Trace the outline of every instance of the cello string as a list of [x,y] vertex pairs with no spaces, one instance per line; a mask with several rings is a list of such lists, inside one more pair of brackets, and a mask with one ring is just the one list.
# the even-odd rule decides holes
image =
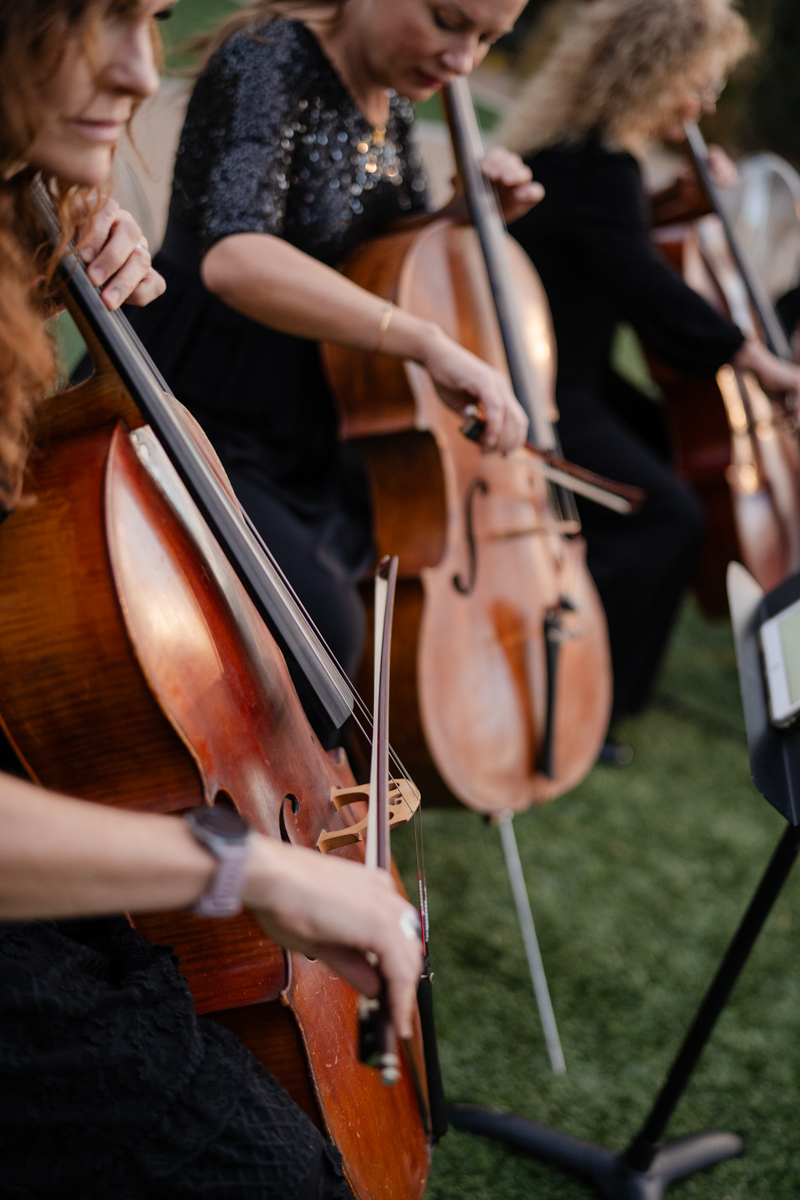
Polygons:
[[[283,570],[249,515],[236,498],[235,502],[238,514],[248,528],[265,556],[273,567],[316,637],[353,690],[354,696],[357,700],[363,716],[371,718],[371,713],[363,699],[357,691]],[[116,324],[130,351],[137,356],[158,383],[160,388],[170,401],[180,403],[173,395],[166,381],[138,339],[124,313],[118,309],[109,314]],[[201,452],[195,447],[196,456],[202,458]]]
[[[350,686],[362,712],[363,716],[371,718],[371,714],[322,634],[249,515],[236,498],[235,503],[238,515],[244,522],[258,544],[260,549],[276,572],[300,611],[305,621]],[[118,310],[108,313],[116,325],[119,333],[124,340],[129,351],[137,356],[158,383],[161,390],[170,401],[180,403],[173,395],[161,373],[144,350],[124,314]],[[195,456],[202,459],[207,468],[203,454],[195,446]]]
[[[372,744],[371,730],[373,714],[327,642],[249,515],[236,498],[235,502],[237,511],[256,541],[259,547],[281,579],[305,620],[350,687],[354,698],[353,721],[368,745]],[[125,314],[118,309],[108,313],[129,353],[135,356],[157,383],[163,394],[171,401],[179,403],[173,395],[166,381],[134,332]],[[389,742],[389,754],[392,764],[400,773],[400,777],[407,779],[421,799],[420,791],[395,749]],[[210,468],[201,452],[183,426],[185,437],[190,444],[195,458],[202,461],[204,467]],[[415,856],[418,875],[425,881],[424,855],[421,861],[415,838]],[[421,917],[426,920],[427,903],[425,886],[425,911],[421,908]],[[397,776],[392,775],[392,782],[397,784]]]
[[[462,168],[462,181],[472,213],[472,223],[478,235],[493,297],[510,375],[516,366],[517,380],[512,382],[515,391],[524,391],[523,406],[530,415],[533,435],[536,439],[536,412],[541,413],[540,389],[534,384],[530,369],[530,362],[516,314],[516,305],[504,301],[510,275],[510,267],[507,251],[507,227],[493,184],[486,178],[480,166],[484,148],[467,79],[462,77],[447,86],[451,133]],[[551,509],[562,523],[573,522],[581,526],[574,495],[566,489],[548,481],[546,487]],[[539,425],[546,425],[556,453],[562,453],[558,432],[545,414]]]

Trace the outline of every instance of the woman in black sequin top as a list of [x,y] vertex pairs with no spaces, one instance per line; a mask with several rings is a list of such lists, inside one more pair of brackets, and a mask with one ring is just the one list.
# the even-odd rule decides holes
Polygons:
[[[427,198],[409,100],[427,99],[444,83],[478,64],[492,40],[513,24],[522,0],[470,0],[457,6],[445,0],[348,0],[320,20],[263,19],[276,5],[257,5],[224,29],[191,98],[176,162],[168,230],[157,263],[168,282],[167,294],[146,314],[133,314],[137,328],[178,398],[191,409],[209,434],[245,506],[336,655],[350,674],[358,663],[365,620],[355,584],[373,558],[367,487],[356,451],[337,440],[337,418],[320,363],[317,342],[330,341],[417,360],[430,370],[444,400],[460,411],[471,399],[480,398],[490,417],[486,448],[509,449],[522,441],[527,424],[505,378],[448,339],[438,327],[395,309],[386,328],[386,304],[333,271],[353,249],[399,218],[425,213]],[[488,164],[512,216],[525,211],[539,194],[518,157],[501,152]]]

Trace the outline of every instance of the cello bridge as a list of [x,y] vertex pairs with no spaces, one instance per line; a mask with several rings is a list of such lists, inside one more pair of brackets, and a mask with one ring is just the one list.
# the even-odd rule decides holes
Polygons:
[[[390,831],[410,821],[417,811],[420,803],[420,794],[412,782],[404,778],[390,779],[388,799]],[[316,844],[322,854],[366,839],[368,817],[343,829],[330,831],[322,830]],[[345,788],[331,788],[331,802],[337,811],[342,807],[357,801],[368,801],[370,794],[369,783]]]

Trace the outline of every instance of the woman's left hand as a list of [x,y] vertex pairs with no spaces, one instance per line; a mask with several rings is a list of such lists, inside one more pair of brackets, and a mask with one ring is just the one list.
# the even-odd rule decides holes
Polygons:
[[532,172],[519,155],[503,147],[497,146],[484,159],[482,165],[485,176],[494,183],[506,223],[510,224],[524,215],[544,197],[544,190],[542,185],[532,180]]
[[88,264],[88,274],[91,281],[102,289],[101,294],[107,308],[113,311],[124,303],[145,306],[162,294],[166,287],[164,279],[153,269],[147,241],[131,214],[121,209],[115,200],[110,199],[94,218],[91,238],[80,250],[81,259]]
[[727,188],[734,186],[738,181],[738,170],[736,164],[720,146],[712,144],[707,147],[708,151],[708,168],[713,181],[718,187]]

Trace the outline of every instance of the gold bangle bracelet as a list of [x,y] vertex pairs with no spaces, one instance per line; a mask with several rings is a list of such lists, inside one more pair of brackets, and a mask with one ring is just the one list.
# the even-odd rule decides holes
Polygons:
[[391,301],[387,301],[384,307],[378,332],[377,339],[374,349],[374,353],[379,353],[382,346],[391,321],[395,306]]

